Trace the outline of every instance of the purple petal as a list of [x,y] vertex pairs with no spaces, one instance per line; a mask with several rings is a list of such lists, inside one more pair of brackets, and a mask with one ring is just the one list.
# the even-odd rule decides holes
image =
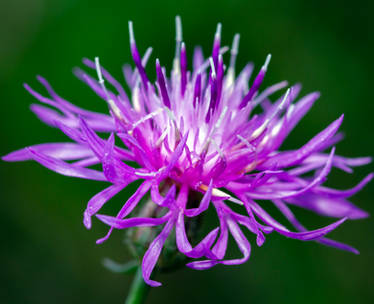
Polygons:
[[284,199],[288,202],[303,208],[311,210],[321,215],[340,218],[345,217],[349,219],[359,219],[364,218],[369,216],[369,214],[363,210],[357,207],[348,201],[344,199],[335,199],[312,193],[308,193],[299,197]]
[[84,219],[83,221],[86,228],[89,229],[91,228],[91,218],[95,213],[99,211],[104,204],[119,192],[127,185],[123,184],[119,185],[113,185],[107,188],[100,192],[90,199],[90,200],[87,205],[87,207],[84,213]]
[[59,159],[66,160],[73,160],[80,159],[93,156],[92,150],[85,146],[79,144],[73,143],[46,143],[32,146],[25,148],[12,152],[7,155],[1,158],[5,161],[22,161],[29,160],[33,159],[29,152],[29,148],[33,149],[33,150],[48,156]]
[[140,226],[145,227],[156,226],[164,223],[170,218],[171,214],[170,212],[164,216],[160,218],[140,218],[118,219],[120,218],[110,216],[97,214],[96,217],[103,222],[108,225],[114,228],[121,229],[123,229],[131,227],[136,227]]
[[249,192],[248,191],[247,196],[253,199],[275,199],[295,197],[299,196],[305,193],[309,190],[318,185],[319,185],[325,181],[326,177],[330,171],[331,170],[332,162],[335,150],[335,148],[333,148],[327,161],[324,167],[319,173],[310,183],[300,190],[294,191],[288,191],[268,193],[253,192]]
[[107,181],[103,173],[95,170],[86,168],[76,167],[61,160],[47,156],[36,151],[29,147],[30,155],[33,159],[49,169],[63,175],[81,178],[95,180],[103,181]]
[[[289,208],[280,200],[275,200],[274,203],[283,214],[296,229],[300,231],[307,231],[307,230],[297,219]],[[332,247],[339,249],[351,252],[355,254],[359,254],[358,250],[348,245],[326,238],[321,238],[315,241],[322,244]]]
[[187,256],[193,258],[199,258],[203,256],[213,257],[214,255],[211,253],[210,248],[215,240],[218,234],[218,228],[212,230],[194,249],[188,240],[187,235],[185,230],[184,215],[182,211],[178,213],[176,224],[176,239],[178,250]]
[[315,92],[307,95],[298,101],[294,109],[291,114],[288,118],[288,122],[287,133],[291,133],[290,132],[298,123],[310,109],[313,105],[316,100],[320,97],[320,93],[319,92]]
[[295,165],[301,162],[310,155],[315,152],[319,151],[320,147],[336,133],[338,129],[342,122],[344,116],[343,115],[338,119],[330,124],[327,128],[318,134],[306,144],[301,148],[295,151],[278,153],[280,154],[272,157],[267,161],[262,166],[267,168],[275,166],[279,169]]
[[272,227],[279,233],[287,237],[301,240],[305,241],[318,239],[322,237],[336,228],[348,218],[343,218],[336,222],[322,228],[305,232],[292,232],[276,221],[267,213],[256,203],[252,201],[251,207],[255,213],[263,222]]
[[188,209],[185,210],[185,215],[189,217],[193,217],[197,216],[203,212],[208,209],[211,198],[213,186],[213,184],[212,179],[209,184],[208,188],[203,197],[198,208]]
[[150,279],[151,274],[156,264],[160,254],[163,246],[170,233],[173,228],[175,219],[171,218],[166,224],[161,233],[153,240],[145,254],[143,258],[142,265],[142,270],[144,281],[149,285],[153,287],[157,287],[162,285],[160,282],[154,281]]
[[165,207],[170,207],[175,201],[176,188],[175,184],[172,185],[165,196],[166,197],[161,196],[158,189],[159,185],[157,184],[153,184],[151,190],[151,197],[154,203],[155,203],[160,206]]
[[229,229],[237,244],[239,249],[242,253],[243,257],[239,259],[226,260],[219,262],[225,265],[234,265],[241,264],[245,262],[249,259],[250,255],[251,249],[250,243],[248,241],[235,221],[230,218],[228,218],[227,222]]
[[323,187],[320,187],[316,188],[315,192],[329,197],[336,198],[344,198],[349,197],[355,194],[361,190],[364,187],[373,179],[374,175],[374,173],[370,173],[358,184],[354,187],[350,189],[346,190],[340,190]]
[[[141,184],[134,194],[126,201],[124,205],[119,212],[116,217],[119,219],[123,219],[125,217],[136,207],[139,202],[148,191],[151,185],[151,182],[147,181],[142,184]],[[112,230],[113,232],[113,227],[111,227],[106,235],[102,238],[97,240],[95,243],[100,244],[107,240],[111,234]]]
[[172,154],[170,158],[169,162],[167,166],[162,172],[158,178],[158,180],[162,180],[167,177],[170,172],[176,164],[178,160],[181,156],[183,152],[186,145],[187,140],[188,136],[188,133],[186,133],[182,139],[178,144],[175,150]]

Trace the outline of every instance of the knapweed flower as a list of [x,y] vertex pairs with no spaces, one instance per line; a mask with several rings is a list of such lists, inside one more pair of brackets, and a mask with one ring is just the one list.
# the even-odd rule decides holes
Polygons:
[[[273,102],[269,99],[272,94],[286,88],[287,82],[281,82],[260,91],[270,59],[270,54],[251,82],[253,64],[247,64],[237,77],[234,64],[238,53],[239,35],[234,36],[229,64],[225,66],[223,58],[229,48],[221,46],[221,24],[217,27],[211,56],[205,60],[200,47],[194,50],[192,65],[187,62],[187,48],[183,42],[180,18],[176,17],[176,52],[170,77],[157,58],[155,65],[157,79],[154,83],[148,77],[145,68],[152,51],[150,47],[141,58],[136,45],[132,25],[129,21],[131,53],[135,64],[134,70],[126,64],[123,69],[125,79],[131,91],[130,97],[118,81],[100,66],[98,58],[93,61],[84,58],[83,63],[98,74],[96,78],[78,69],[75,74],[107,103],[110,115],[83,110],[58,95],[44,78],[37,77],[51,96],[45,97],[26,85],[26,89],[44,105],[34,104],[30,108],[43,122],[64,132],[74,142],[41,144],[21,149],[2,158],[7,161],[34,160],[53,171],[64,175],[108,182],[109,186],[97,194],[90,200],[84,213],[84,224],[89,230],[93,215],[110,227],[108,234],[97,242],[106,241],[114,229],[158,226],[157,235],[151,240],[142,260],[142,271],[145,282],[152,286],[162,285],[150,278],[167,238],[175,239],[177,250],[192,260],[186,266],[201,270],[220,264],[231,265],[240,264],[248,260],[252,247],[241,229],[245,228],[256,235],[256,242],[259,247],[265,242],[265,235],[274,231],[287,237],[305,241],[312,240],[341,249],[357,253],[356,249],[324,237],[346,220],[366,217],[367,213],[347,200],[373,178],[371,173],[352,189],[337,190],[322,185],[333,166],[350,173],[353,167],[368,164],[371,158],[347,158],[335,155],[334,145],[342,138],[337,132],[343,120],[342,115],[297,150],[279,150],[284,140],[319,97],[319,93],[311,93],[296,101],[301,87],[297,84],[284,91],[282,96]],[[218,218],[218,225],[193,246],[188,231],[191,221],[201,216],[209,208],[214,208]],[[310,210],[321,215],[338,218],[336,222],[320,229],[308,231],[295,217],[288,206],[296,206]],[[140,186],[125,203],[116,216],[97,214],[103,205],[134,181],[140,181]],[[297,231],[293,232],[273,218],[265,209],[268,203],[274,203]],[[243,256],[235,259],[224,259],[230,233]],[[233,204],[241,204],[242,212],[232,208]],[[142,199],[149,194],[150,199],[145,205]],[[101,163],[102,171],[91,167]],[[259,201],[266,201],[261,207]]]

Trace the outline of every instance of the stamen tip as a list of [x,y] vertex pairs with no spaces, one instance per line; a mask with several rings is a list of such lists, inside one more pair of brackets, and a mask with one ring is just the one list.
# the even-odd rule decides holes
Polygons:
[[220,23],[218,23],[217,25],[216,34],[215,32],[215,37],[216,39],[220,39],[221,37],[222,24]]
[[131,44],[135,43],[134,33],[133,28],[133,23],[132,21],[128,21],[129,30],[130,42]]
[[182,41],[182,27],[181,18],[178,14],[175,18],[176,28],[176,41]]
[[231,52],[233,54],[237,54],[238,52],[240,38],[240,34],[238,33],[234,35],[234,36]]
[[266,71],[270,62],[272,55],[270,54],[268,54],[265,61],[264,65],[263,65],[262,69]]
[[215,80],[216,77],[216,72],[213,59],[211,56],[209,59],[210,67],[211,65],[212,76]]

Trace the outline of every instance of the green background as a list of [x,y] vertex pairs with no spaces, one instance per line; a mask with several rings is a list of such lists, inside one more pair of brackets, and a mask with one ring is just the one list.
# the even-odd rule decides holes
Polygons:
[[[149,46],[154,46],[153,60],[156,56],[169,68],[174,52],[174,16],[180,13],[188,52],[195,45],[203,45],[206,55],[210,50],[217,21],[223,23],[223,44],[229,44],[236,31],[241,34],[238,69],[251,60],[261,67],[268,52],[273,55],[265,85],[287,79],[290,83],[303,82],[303,94],[316,90],[322,91],[321,98],[282,147],[293,148],[302,144],[342,113],[346,115],[342,128],[347,138],[337,146],[337,153],[347,156],[374,156],[373,131],[374,104],[372,99],[373,67],[373,7],[366,1],[343,2],[339,1],[173,1],[137,1],[3,0],[0,5],[0,47],[1,155],[27,145],[64,139],[60,132],[44,125],[27,109],[34,100],[21,86],[24,81],[39,91],[44,91],[35,78],[38,73],[47,78],[62,96],[83,107],[106,112],[106,106],[83,84],[72,75],[72,67],[81,65],[81,58],[99,56],[103,65],[120,80],[122,63],[130,62],[127,26],[128,19],[134,21],[136,39],[141,53]],[[0,303],[122,303],[128,291],[131,277],[110,273],[100,263],[105,256],[120,261],[126,260],[127,255],[123,242],[123,232],[117,231],[107,243],[99,246],[94,242],[106,232],[106,226],[95,220],[92,231],[87,231],[82,224],[82,213],[89,198],[106,186],[102,183],[80,180],[57,175],[34,163],[1,163],[1,240]],[[247,234],[253,245],[252,257],[246,264],[238,266],[222,266],[200,272],[184,268],[174,273],[158,276],[164,286],[150,290],[149,303],[372,303],[374,295],[373,263],[374,255],[374,221],[370,218],[355,222],[348,222],[330,235],[334,238],[349,243],[362,251],[359,256],[311,243],[290,240],[272,233],[262,248],[256,247],[253,237]],[[342,188],[353,185],[374,168],[370,165],[359,169],[353,176],[333,170],[327,184]],[[352,199],[361,207],[374,215],[372,183]],[[332,222],[305,211],[296,210],[297,214],[308,227],[314,228]],[[121,193],[105,211],[114,214],[129,193]]]

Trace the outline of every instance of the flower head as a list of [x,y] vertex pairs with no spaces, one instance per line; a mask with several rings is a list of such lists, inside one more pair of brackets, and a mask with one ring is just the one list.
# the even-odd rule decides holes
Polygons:
[[[157,58],[155,65],[157,78],[155,83],[148,78],[145,68],[152,52],[150,47],[141,58],[136,45],[132,23],[129,23],[131,53],[135,64],[134,69],[127,65],[122,70],[131,93],[129,97],[123,88],[100,64],[98,57],[93,61],[84,58],[83,64],[97,72],[97,79],[78,69],[75,74],[107,103],[110,115],[83,110],[59,96],[44,78],[37,77],[51,96],[42,96],[26,84],[26,89],[44,105],[35,104],[30,108],[41,120],[65,133],[73,142],[40,144],[10,153],[2,159],[9,161],[33,160],[58,173],[69,176],[109,182],[109,186],[91,198],[84,213],[84,225],[90,230],[93,215],[110,227],[109,232],[98,243],[106,241],[114,229],[161,226],[144,255],[142,265],[144,281],[153,286],[161,285],[150,278],[165,242],[174,229],[177,250],[193,260],[186,265],[195,269],[206,269],[218,264],[232,265],[245,262],[250,257],[251,245],[241,230],[245,228],[255,234],[258,247],[264,243],[265,235],[274,231],[285,236],[301,240],[313,240],[331,246],[357,253],[353,247],[325,238],[325,235],[346,220],[366,217],[367,213],[347,200],[362,188],[373,178],[371,173],[352,189],[336,190],[322,185],[333,166],[350,173],[353,167],[368,164],[371,158],[347,158],[335,155],[334,145],[342,138],[337,132],[343,120],[342,115],[297,150],[279,151],[284,140],[319,97],[319,93],[311,93],[296,101],[301,87],[297,84],[287,89],[279,99],[271,103],[270,96],[286,87],[288,82],[281,82],[262,90],[261,86],[268,68],[271,56],[267,56],[265,63],[250,80],[254,67],[249,63],[236,77],[235,64],[239,43],[239,35],[234,35],[229,64],[224,64],[223,56],[230,49],[221,45],[221,24],[217,26],[211,57],[205,59],[200,48],[195,48],[192,65],[187,62],[187,49],[182,40],[182,31],[179,17],[176,17],[176,52],[170,77]],[[188,228],[194,219],[201,216],[209,208],[214,208],[220,224],[194,246],[189,238]],[[300,223],[289,209],[289,205],[301,207],[325,216],[339,218],[336,222],[320,229],[309,231]],[[140,181],[140,186],[123,206],[116,216],[97,214],[103,205],[134,181]],[[293,232],[270,216],[259,204],[259,200],[274,204],[298,232]],[[243,256],[236,259],[225,259],[229,233],[234,238]],[[240,204],[243,212],[234,211],[231,204]],[[140,200],[150,193],[150,201],[145,205]],[[102,170],[92,169],[97,164],[102,164]],[[108,133],[107,137],[98,136],[98,132]],[[117,146],[116,140],[126,147]]]

